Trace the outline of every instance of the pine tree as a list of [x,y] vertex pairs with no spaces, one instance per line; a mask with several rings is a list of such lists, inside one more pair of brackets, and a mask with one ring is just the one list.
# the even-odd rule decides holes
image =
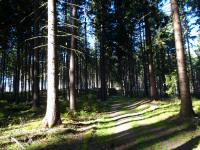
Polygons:
[[76,81],[75,74],[75,63],[76,65],[75,58],[76,43],[75,34],[76,36],[76,31],[75,31],[76,29],[74,28],[75,24],[75,20],[77,16],[77,7],[74,5],[73,4],[76,4],[75,1],[76,0],[72,0],[72,16],[71,20],[72,18],[72,24],[71,22],[72,26],[71,33],[72,33],[71,40],[71,47],[70,56],[69,73],[69,88],[70,92],[69,90],[70,97],[69,95],[70,101],[70,109],[73,113],[76,109],[76,95],[75,86],[76,82],[75,79]]
[[61,124],[60,112],[59,109],[58,92],[58,88],[57,65],[57,59],[58,59],[56,47],[56,0],[48,0],[48,45],[47,64],[47,88],[47,103],[46,114],[43,121],[43,126],[51,128],[52,127],[55,125]]
[[177,0],[171,0],[171,6],[173,18],[174,34],[175,38],[176,54],[177,63],[178,71],[179,85],[181,101],[181,106],[180,115],[183,117],[191,117],[195,114],[194,113],[192,106],[192,102],[191,98],[189,85],[189,81],[186,70],[186,63],[184,49],[183,39],[182,30],[179,13],[179,8]]

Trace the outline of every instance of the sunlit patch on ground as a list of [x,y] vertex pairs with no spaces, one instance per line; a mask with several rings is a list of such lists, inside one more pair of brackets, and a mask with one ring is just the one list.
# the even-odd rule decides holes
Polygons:
[[[115,98],[109,102],[110,107],[109,111],[89,115],[85,112],[79,113],[77,118],[73,120],[70,119],[68,115],[62,114],[63,125],[50,129],[41,128],[42,117],[24,121],[23,120],[19,123],[10,124],[1,128],[0,143],[0,147],[4,149],[21,149],[20,144],[27,149],[95,149],[132,149],[133,147],[137,149],[153,149],[157,150],[164,149],[181,149],[185,148],[194,149],[199,149],[200,145],[200,121],[198,118],[184,122],[178,118],[180,101],[175,99],[171,100],[154,101],[146,100],[137,101],[129,99],[124,99],[121,97]],[[194,100],[193,104],[195,112],[200,112],[200,100]],[[18,144],[12,139],[14,138],[19,142]]]

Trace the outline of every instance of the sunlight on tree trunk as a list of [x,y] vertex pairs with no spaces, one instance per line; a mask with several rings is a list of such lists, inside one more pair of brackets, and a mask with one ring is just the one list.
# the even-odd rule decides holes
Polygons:
[[194,116],[194,112],[192,108],[192,103],[189,86],[189,81],[186,70],[186,63],[184,49],[183,39],[182,30],[179,13],[179,9],[177,0],[171,0],[171,6],[173,17],[174,32],[175,40],[176,51],[177,63],[178,70],[179,84],[180,91],[181,105],[180,115],[185,118],[190,117]]
[[57,89],[58,91],[57,76],[57,61],[56,42],[56,0],[48,0],[48,47],[47,62],[48,64],[47,69],[48,67],[47,74],[47,79],[48,83],[47,88],[47,106],[46,113],[45,117],[43,121],[43,126],[51,128],[52,127],[55,125],[61,124],[60,114],[59,109],[58,96]]

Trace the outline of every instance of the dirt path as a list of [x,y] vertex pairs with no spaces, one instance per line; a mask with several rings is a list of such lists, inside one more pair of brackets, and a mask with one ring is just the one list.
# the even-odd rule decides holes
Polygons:
[[[119,102],[113,103],[111,107],[111,111],[107,113],[107,116],[104,122],[108,123],[112,122],[112,125],[110,125],[103,127],[100,124],[100,127],[94,132],[97,133],[99,129],[100,130],[106,129],[109,130],[109,135],[105,136],[103,147],[102,144],[98,145],[100,143],[96,142],[99,140],[97,136],[96,135],[94,139],[93,140],[92,148],[91,146],[90,149],[100,149],[117,149],[115,150],[126,149],[127,147],[126,142],[124,142],[124,139],[129,139],[130,136],[135,135],[131,133],[133,132],[129,132],[133,127],[133,121],[139,119],[141,119],[140,113],[138,113],[136,109],[144,104],[147,104],[151,102],[150,100],[142,100],[144,101],[135,102],[131,101]],[[121,141],[123,142],[118,142]]]
[[[179,112],[179,106],[180,102],[157,101],[143,100],[137,101],[124,99],[111,102],[111,110],[99,115],[98,119],[79,122],[80,121],[68,122],[62,124],[64,125],[51,129],[42,129],[34,128],[34,130],[27,130],[25,129],[21,130],[17,128],[12,130],[12,133],[20,132],[19,134],[14,136],[15,135],[6,134],[6,131],[3,133],[7,139],[7,144],[11,143],[8,137],[12,136],[21,142],[25,147],[34,146],[32,149],[36,149],[53,150],[55,149],[64,150],[122,150],[130,149],[131,150],[158,150],[163,149],[167,150],[176,149],[200,149],[200,128],[193,123],[185,123],[176,118]],[[30,146],[26,143],[31,140]],[[33,122],[28,124],[33,126]],[[26,128],[30,127],[27,123]],[[16,146],[12,148],[16,150]],[[198,102],[198,109],[200,105]],[[39,124],[39,121],[35,122]]]
[[[129,149],[133,150],[138,149],[148,149],[157,150],[164,149],[168,150],[175,149],[188,149],[188,145],[190,145],[190,150],[192,146],[195,148],[196,141],[200,136],[200,131],[196,129],[193,125],[183,123],[175,117],[178,114],[179,108],[173,104],[161,103],[151,101],[147,100],[136,102],[128,101],[121,103],[114,103],[111,108],[111,112],[109,112],[106,120],[107,122],[112,121],[112,126],[108,126],[108,130],[110,131],[108,136],[102,137],[106,139],[102,145],[97,142],[95,142],[95,149],[118,150],[122,150]],[[96,135],[95,141],[100,140]],[[88,149],[93,149],[93,146]],[[98,128],[96,132],[98,132]],[[190,143],[194,143],[193,145]],[[195,141],[191,140],[194,139]]]

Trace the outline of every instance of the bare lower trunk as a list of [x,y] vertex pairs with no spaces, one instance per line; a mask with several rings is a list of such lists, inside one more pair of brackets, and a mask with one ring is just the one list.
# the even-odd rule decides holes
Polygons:
[[70,59],[70,63],[69,66],[70,64],[69,68],[70,66],[69,71],[69,82],[70,98],[70,109],[73,113],[75,110],[75,102],[76,104],[75,100],[76,102],[75,97],[75,55],[73,51],[71,51]]
[[[33,109],[37,109],[38,106],[39,108],[39,50],[37,49],[35,50],[34,51],[34,57],[33,55],[34,61],[33,77],[33,103],[32,107]],[[39,27],[39,22],[37,21],[38,13],[35,14],[34,31],[34,35],[36,36],[38,35]],[[37,10],[39,5],[38,0],[36,0],[34,3],[35,10]],[[36,40],[35,38],[34,43],[34,47],[38,46],[37,38]]]
[[84,44],[85,48],[84,47],[85,51],[85,92],[87,92],[88,88],[88,58],[89,54],[87,53],[89,53],[87,47],[87,26],[86,17],[85,20],[85,24],[84,28],[85,32],[85,46]]
[[48,47],[47,62],[48,64],[47,69],[48,67],[47,74],[47,82],[48,80],[47,89],[47,106],[46,113],[45,117],[43,121],[43,125],[44,127],[48,127],[50,128],[61,123],[59,108],[58,97],[57,89],[58,91],[57,76],[57,61],[56,42],[56,0],[48,0]]
[[[74,51],[76,48],[76,40],[74,36],[76,33],[74,27],[72,27],[72,31],[71,44],[71,48],[69,70],[69,84],[70,96],[69,94],[70,102],[70,111],[74,112],[76,108],[76,101],[75,84],[76,84],[75,77],[75,51]],[[72,13],[72,17],[76,18],[77,10],[76,6],[73,5],[72,8],[73,6]],[[72,25],[75,25],[75,21],[76,20],[72,19]],[[73,0],[72,2],[74,2]]]
[[102,36],[101,34],[100,49],[100,72],[101,86],[101,90],[100,88],[101,94],[101,101],[105,101],[107,98],[107,93],[106,89],[107,91],[106,80],[106,65],[105,60],[106,62],[105,57],[105,48],[103,40],[104,40],[103,25],[101,25],[101,32]]
[[152,99],[156,99],[158,98],[158,94],[156,84],[154,69],[153,56],[151,36],[151,32],[148,18],[147,16],[145,19],[145,24],[146,38],[146,42],[147,48],[149,59],[149,67],[150,83],[150,95]]
[[96,67],[96,75],[95,73],[96,77],[96,87],[98,90],[99,86],[99,83],[98,85],[99,79],[98,66],[98,51],[96,45],[95,48],[95,53]]
[[19,43],[21,42],[18,36],[18,40],[17,53],[17,57],[15,70],[14,73],[15,71],[14,80],[13,86],[15,87],[13,87],[14,93],[14,98],[15,102],[19,102],[19,91],[20,77],[20,69],[21,65],[20,56],[21,58],[20,52],[21,52]]
[[150,93],[151,91],[150,95],[151,93],[151,98],[156,99],[158,99],[158,95],[156,83],[154,69],[153,59],[153,55],[151,51],[150,53],[151,53],[149,56],[149,67],[150,81]]
[[4,98],[4,94],[5,88],[6,87],[5,84],[5,77],[6,63],[6,53],[5,55],[7,48],[5,48],[5,51],[4,49],[2,56],[3,54],[2,60],[3,58],[2,65],[2,71],[1,82],[2,80],[1,85],[2,85],[1,90],[1,94],[2,98]]
[[185,118],[190,117],[191,117],[194,115],[194,111],[193,111],[191,98],[189,86],[189,81],[186,70],[186,66],[184,49],[183,38],[181,25],[179,15],[179,9],[178,5],[177,0],[171,0],[171,5],[173,17],[174,32],[175,38],[176,51],[177,63],[178,70],[179,84],[180,94],[181,102],[181,106],[180,115]]
[[143,72],[143,81],[144,85],[143,89],[144,87],[144,92],[143,94],[146,98],[149,94],[148,93],[148,84],[147,82],[148,78],[147,80],[148,73],[146,65],[147,64],[146,59],[147,56],[145,47],[143,43],[144,39],[144,32],[141,26],[141,23],[140,26],[140,37],[141,45],[140,45],[142,53],[142,58]]
[[189,61],[190,67],[191,77],[193,92],[195,94],[196,94],[196,90],[195,81],[194,73],[192,59],[190,49],[190,45],[188,32],[186,36],[187,40],[186,38],[188,51]]

